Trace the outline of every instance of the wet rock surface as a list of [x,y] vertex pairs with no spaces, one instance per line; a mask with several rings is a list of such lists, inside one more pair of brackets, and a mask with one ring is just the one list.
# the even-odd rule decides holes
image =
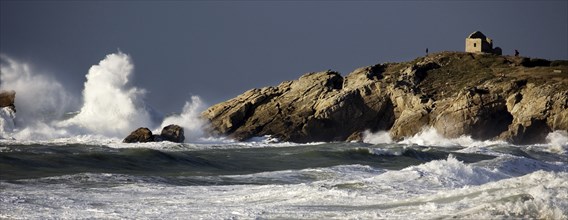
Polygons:
[[184,129],[177,125],[172,124],[163,128],[160,135],[154,135],[148,128],[142,127],[137,129],[127,136],[123,141],[125,143],[137,143],[152,142],[169,141],[178,143],[182,143],[185,139],[184,133]]

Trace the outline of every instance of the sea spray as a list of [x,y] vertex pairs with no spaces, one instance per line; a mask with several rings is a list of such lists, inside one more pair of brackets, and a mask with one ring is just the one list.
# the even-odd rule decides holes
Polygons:
[[393,143],[393,141],[388,131],[379,131],[375,133],[370,132],[372,131],[367,130],[363,132],[363,142],[367,143],[376,144]]
[[402,140],[398,142],[393,141],[390,136],[388,131],[381,131],[374,133],[367,131],[363,132],[363,142],[368,143],[374,144],[391,143],[395,143],[412,145],[435,146],[442,146],[446,147],[457,146],[486,146],[498,144],[505,144],[505,141],[494,141],[488,140],[484,141],[476,140],[467,135],[463,135],[459,137],[455,138],[447,138],[442,135],[438,133],[436,129],[432,127],[424,127],[421,132],[409,137],[407,137]]
[[[179,115],[173,115],[164,119],[160,126],[156,128],[157,122],[162,121],[162,116],[145,104],[144,100],[145,90],[129,84],[133,75],[134,65],[129,55],[119,52],[108,55],[96,65],[92,66],[87,73],[82,96],[83,102],[81,106],[76,105],[76,100],[80,97],[72,97],[57,80],[45,74],[34,71],[29,64],[17,61],[5,55],[1,55],[1,64],[0,89],[17,91],[16,105],[18,110],[17,114],[6,110],[2,111],[0,122],[0,137],[33,140],[42,140],[83,136],[93,136],[115,138],[122,138],[133,130],[139,127],[155,128],[155,132],[160,132],[161,128],[170,124],[177,124],[183,127],[188,141],[198,141],[204,138],[203,128],[206,123],[200,117],[200,112],[204,110],[206,106],[198,96],[194,96],[187,102]],[[80,106],[80,111],[71,118],[65,119],[65,113],[77,110]]]
[[0,90],[13,90],[17,92],[17,96],[15,100],[15,104],[17,109],[16,126],[21,127],[33,126],[38,123],[48,123],[52,121],[60,119],[65,113],[76,107],[75,105],[76,101],[64,88],[56,79],[45,73],[39,73],[35,70],[27,63],[20,62],[4,54],[0,54]]
[[83,91],[83,105],[79,114],[61,124],[67,126],[74,125],[86,129],[90,132],[111,137],[122,137],[138,127],[153,127],[150,115],[143,101],[145,90],[130,85],[129,82],[133,74],[133,66],[130,56],[121,52],[108,55],[97,65],[91,67],[86,77],[85,87]]
[[1,129],[0,134],[3,138],[28,139],[45,139],[64,136],[67,135],[67,131],[60,129],[52,128],[52,123],[62,118],[65,113],[76,107],[76,101],[64,88],[57,80],[48,74],[37,71],[30,64],[18,61],[6,55],[1,54],[0,57],[0,90],[13,90],[17,93],[15,101],[17,112],[4,112],[0,119]]
[[200,114],[206,107],[198,96],[191,96],[191,102],[186,102],[181,113],[178,115],[173,115],[168,117],[164,119],[159,128],[155,128],[154,132],[160,132],[162,128],[168,125],[172,124],[176,124],[184,128],[185,133],[186,141],[191,141],[203,137],[204,134],[203,129],[206,123],[200,116]]
[[568,131],[564,130],[559,130],[551,132],[547,135],[546,139],[548,143],[548,144],[560,146],[564,147],[568,147]]
[[562,154],[566,154],[568,151],[568,132],[565,130],[558,130],[552,132],[548,134],[546,138],[547,144],[549,147],[549,151],[552,152]]
[[2,107],[4,108],[0,108],[0,139],[6,139],[10,137],[10,133],[12,133],[15,127],[14,122],[15,117],[15,113],[11,108],[7,107]]

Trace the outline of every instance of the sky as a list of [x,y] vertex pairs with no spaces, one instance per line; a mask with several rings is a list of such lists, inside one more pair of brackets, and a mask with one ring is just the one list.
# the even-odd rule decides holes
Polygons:
[[209,105],[232,98],[249,89],[277,85],[284,80],[294,80],[306,73],[331,69],[346,75],[354,69],[378,63],[408,61],[424,55],[427,47],[430,52],[445,51],[463,51],[466,37],[477,29],[494,40],[494,45],[502,48],[504,54],[512,54],[516,48],[523,56],[568,60],[568,0],[554,1],[541,0],[529,1],[434,1],[213,1],[70,1],[12,1],[0,0],[0,53],[29,64],[42,73],[51,75],[61,82],[69,92],[80,97],[89,68],[98,63],[108,54],[120,51],[130,55],[135,66],[133,85],[147,90],[146,103],[162,113],[180,112],[185,101],[198,94]]

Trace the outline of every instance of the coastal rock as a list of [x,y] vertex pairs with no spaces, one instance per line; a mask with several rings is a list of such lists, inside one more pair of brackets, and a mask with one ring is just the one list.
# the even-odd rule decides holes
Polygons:
[[361,140],[363,131],[389,130],[393,140],[399,140],[417,133],[428,127],[433,127],[443,136],[451,138],[467,135],[479,140],[500,139],[517,144],[542,142],[550,131],[568,129],[568,68],[565,61],[548,61],[540,59],[527,59],[489,54],[481,54],[454,52],[440,52],[408,62],[378,64],[357,69],[344,77],[333,71],[308,73],[293,81],[284,82],[277,86],[250,90],[232,99],[213,106],[201,114],[210,121],[212,133],[243,140],[258,136],[270,135],[280,140],[297,142]]
[[[375,124],[378,118],[386,114],[390,104],[378,98],[369,99],[367,104],[365,97],[373,94],[373,90],[380,89],[375,87],[351,88],[342,89],[345,85],[350,86],[339,73],[331,71],[326,71],[306,74],[297,80],[283,83],[276,87],[271,87],[250,90],[239,96],[226,102],[213,106],[202,114],[210,120],[213,128],[219,134],[228,135],[239,140],[244,140],[256,136],[270,135],[280,140],[303,142],[314,140],[328,140],[343,141],[355,131],[361,131],[368,127],[380,127],[380,124]],[[362,81],[373,81],[377,79],[371,69],[360,69],[355,75],[362,74],[364,79],[356,79]],[[380,128],[385,128],[389,126],[384,125]]]
[[140,127],[127,136],[123,141],[125,143],[129,143],[146,142],[150,142],[154,141],[154,138],[151,131],[147,128],[143,127]]
[[185,139],[184,133],[184,129],[178,125],[172,124],[163,128],[160,135],[155,135],[147,128],[141,127],[132,132],[123,140],[124,143],[153,142],[169,141],[178,143],[182,143]]
[[177,125],[172,124],[167,126],[162,129],[161,134],[158,140],[171,141],[171,142],[182,143],[185,139],[184,133],[184,129],[181,127]]
[[554,84],[537,86],[532,83],[528,83],[523,89],[509,97],[507,108],[514,118],[507,132],[502,135],[501,138],[515,143],[521,143],[530,144],[542,142],[548,133],[555,130],[568,130],[568,90],[563,90]]
[[14,104],[15,100],[15,91],[0,91],[0,139],[10,138],[10,133],[15,130],[15,125],[14,121],[16,117],[16,109]]
[[7,107],[11,108],[15,113],[16,111],[16,109],[14,104],[15,102],[15,96],[16,92],[12,90],[8,91],[0,91],[0,108]]
[[507,110],[506,104],[504,99],[498,95],[492,93],[487,89],[473,88],[469,88],[460,93],[454,98],[440,104],[435,113],[436,117],[433,121],[433,125],[439,133],[447,137],[455,138],[465,134],[470,135],[473,139],[487,140],[496,137],[507,130],[513,119],[513,117]]

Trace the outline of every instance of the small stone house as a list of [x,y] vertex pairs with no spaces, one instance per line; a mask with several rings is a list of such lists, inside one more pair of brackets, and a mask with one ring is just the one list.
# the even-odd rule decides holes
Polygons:
[[494,48],[493,47],[492,39],[489,38],[479,31],[476,31],[472,33],[466,38],[465,45],[465,50],[466,52],[475,53],[491,53],[495,54],[500,55],[502,54],[502,50],[498,47]]

